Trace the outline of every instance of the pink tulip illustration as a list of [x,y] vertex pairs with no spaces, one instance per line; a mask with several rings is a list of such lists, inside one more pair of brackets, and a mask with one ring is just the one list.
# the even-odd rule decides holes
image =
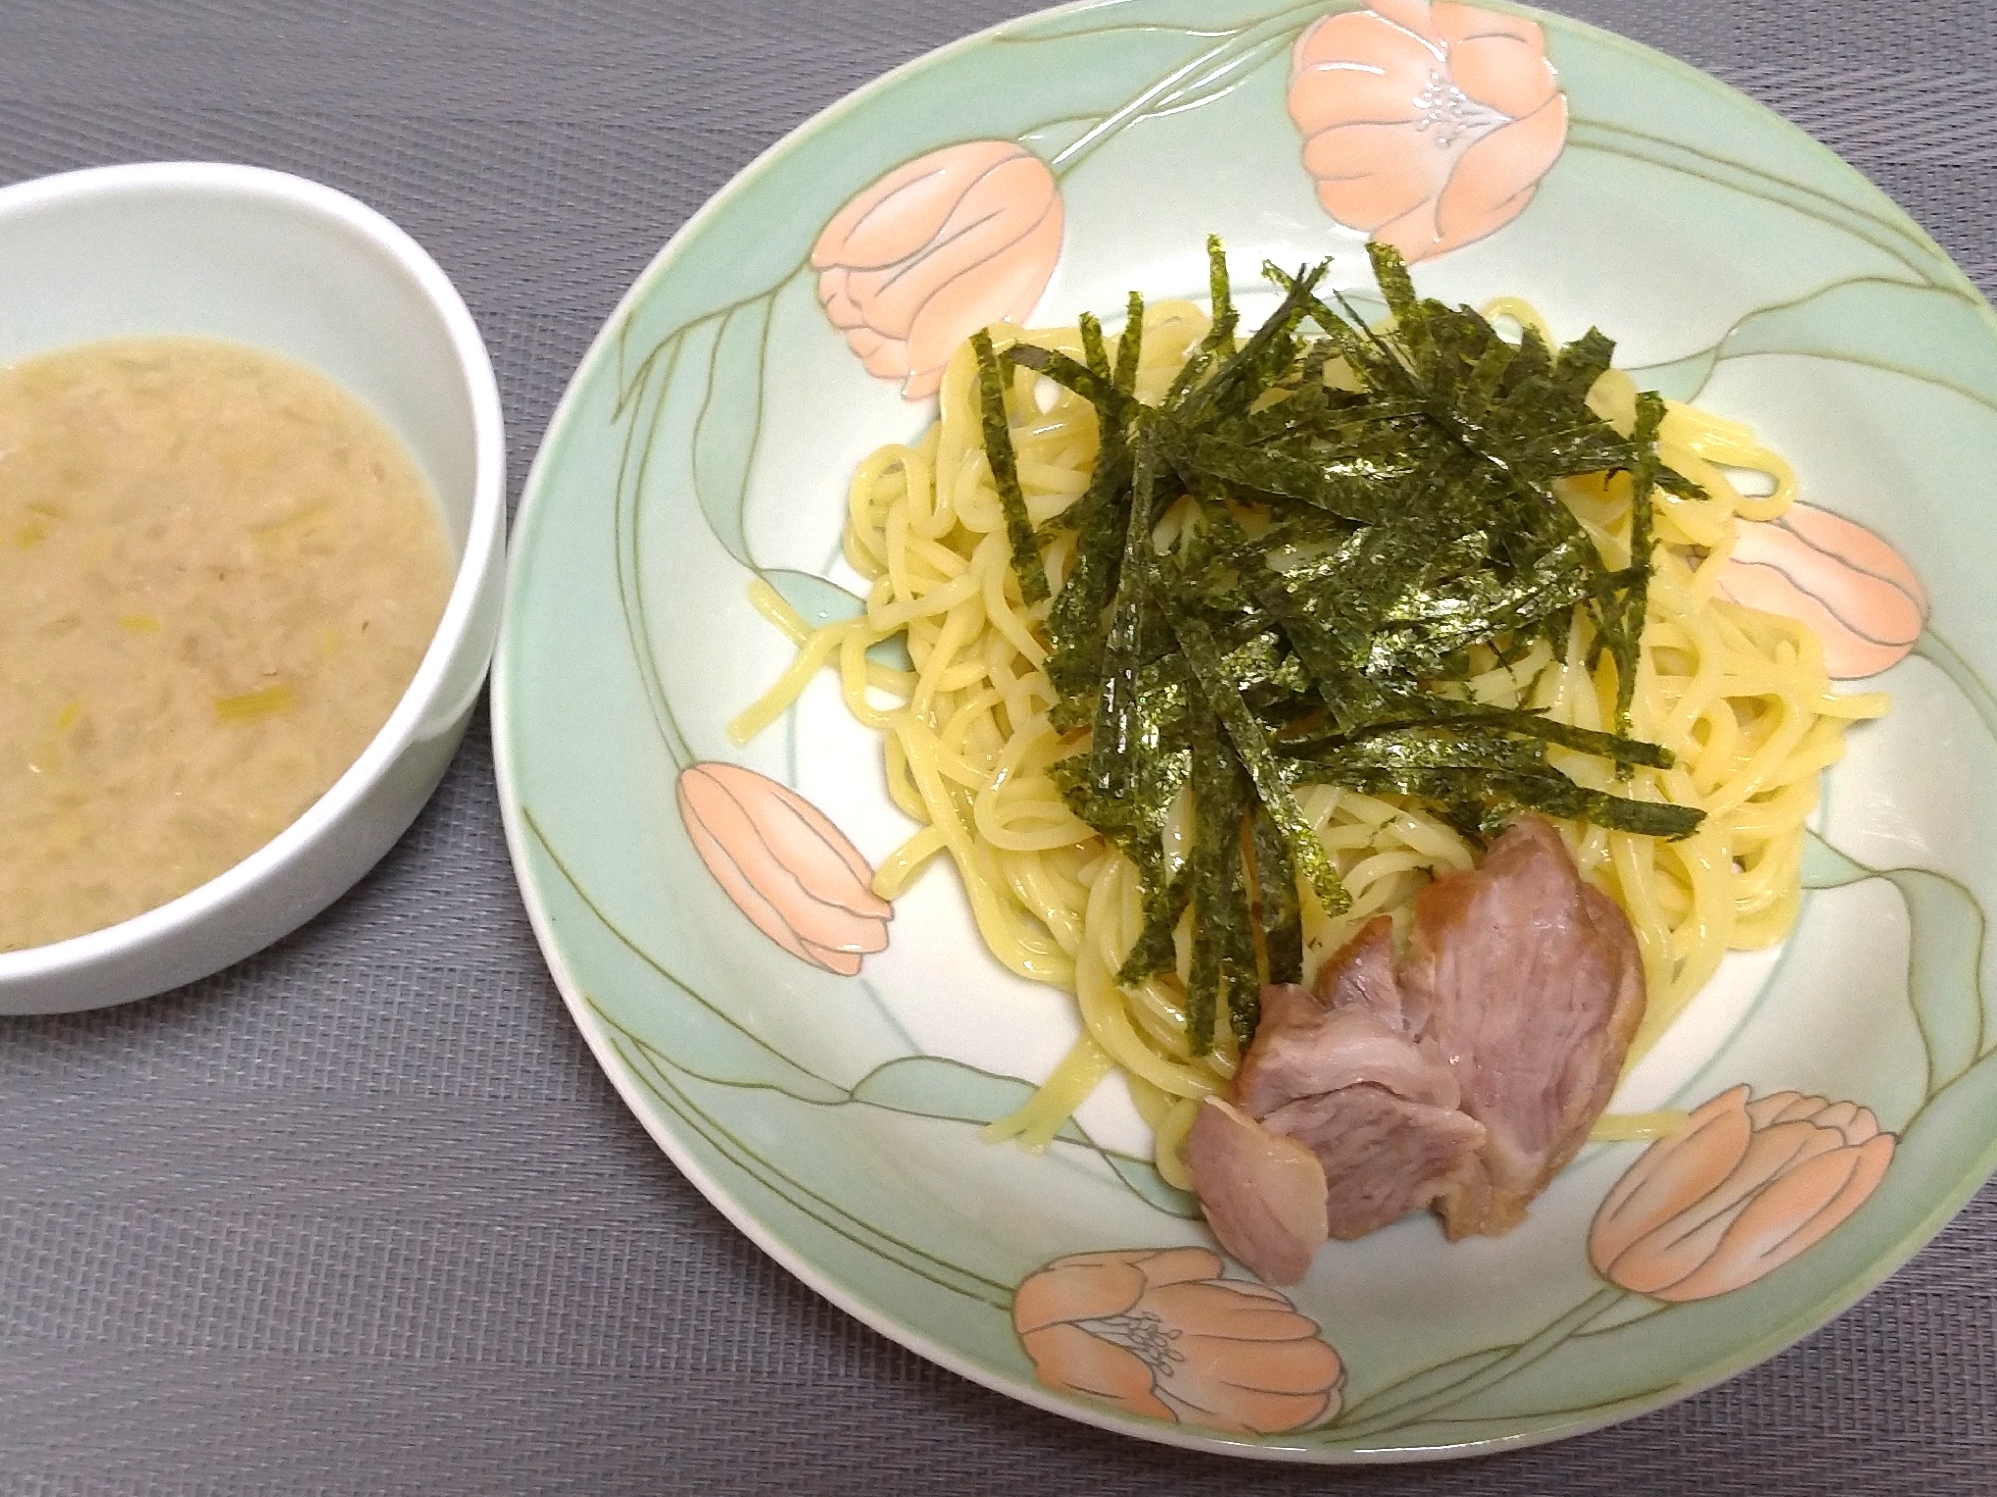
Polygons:
[[837,975],[852,976],[860,972],[863,956],[886,948],[892,907],[871,890],[873,870],[845,836],[819,810],[788,787],[746,768],[721,762],[703,762],[688,768],[678,780],[677,797],[682,818],[701,858],[728,896],[761,931],[790,953]]
[[1568,107],[1546,55],[1541,27],[1528,20],[1441,0],[1368,0],[1366,9],[1326,16],[1305,30],[1293,48],[1289,111],[1305,141],[1303,160],[1325,209],[1337,221],[1393,246],[1411,263],[1482,239],[1520,214],[1564,148]]
[[1882,1131],[1867,1108],[1785,1090],[1752,1101],[1744,1084],[1715,1097],[1696,1110],[1681,1133],[1651,1145],[1606,1197],[1591,1228],[1588,1253],[1596,1272],[1624,1289],[1669,1302],[1701,1300],[1753,1283],[1827,1236],[1865,1201],[1881,1181],[1896,1149],[1894,1135]]
[[1809,626],[1823,643],[1827,673],[1834,678],[1849,679],[1873,675],[1900,661],[1915,646],[1926,624],[1929,603],[1908,562],[1870,530],[1828,512],[1798,502],[1773,521],[1742,523],[1735,549],[1719,574],[1718,591],[1726,598],[1752,608],[1797,619]]
[[1223,1260],[1205,1248],[1184,1247],[1085,1254],[1057,1259],[1021,1282],[1014,1299],[1014,1326],[1042,1384],[1056,1391],[1099,1400],[1131,1414],[1234,1433],[1270,1433],[1297,1430],[1331,1419],[1341,1407],[1346,1372],[1337,1353],[1280,1292],[1257,1283],[1222,1278]]
[[1063,209],[1054,175],[1039,157],[1010,141],[978,140],[947,146],[905,163],[860,192],[826,225],[811,252],[822,306],[871,375],[901,381],[905,398],[918,401],[935,393],[950,356],[971,334],[996,321],[1024,322],[1051,278],[1062,245]]

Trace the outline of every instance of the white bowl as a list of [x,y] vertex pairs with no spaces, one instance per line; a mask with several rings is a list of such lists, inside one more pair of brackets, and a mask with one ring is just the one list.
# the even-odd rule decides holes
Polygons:
[[429,254],[386,218],[344,194],[288,174],[234,165],[159,162],[85,170],[0,188],[0,364],[65,345],[125,335],[174,334],[223,338],[285,355],[331,376],[382,415],[412,452],[434,487],[456,563],[456,577],[438,628],[405,695],[358,759],[300,819],[235,867],[171,902],[116,925],[54,944],[0,955],[0,1014],[70,1012],[142,998],[211,973],[271,943],[331,904],[389,849],[431,794],[458,745],[486,673],[500,612],[504,567],[504,445],[498,392],[483,341],[461,298]]

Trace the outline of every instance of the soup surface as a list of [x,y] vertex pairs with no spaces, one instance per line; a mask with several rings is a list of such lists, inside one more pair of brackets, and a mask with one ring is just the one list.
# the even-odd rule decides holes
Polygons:
[[435,503],[416,462],[370,408],[319,373],[259,350],[194,338],[143,338],[77,346],[0,369],[0,951],[33,947],[98,929],[167,902],[241,861],[302,814],[362,752],[407,687],[441,615],[452,582],[451,556]]

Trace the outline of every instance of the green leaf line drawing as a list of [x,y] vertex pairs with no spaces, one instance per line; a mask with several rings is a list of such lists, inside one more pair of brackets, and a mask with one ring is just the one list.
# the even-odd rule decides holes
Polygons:
[[[1001,28],[993,38],[996,42],[1015,45],[1150,34],[1222,41],[1235,38],[1259,22],[1254,18],[1233,26],[1178,24],[1161,21],[1103,22],[1096,20],[1097,11],[1076,12],[1055,11],[1026,16]],[[1356,0],[1313,0],[1309,3],[1291,5],[1274,14],[1329,14],[1357,8]]]
[[1064,27],[1046,24],[1034,16],[994,35],[993,41],[1002,44],[1032,44],[1079,39],[1117,36],[1162,35],[1199,39],[1224,40],[1238,36],[1243,28],[1204,28],[1152,22]]
[[[600,1022],[613,1033],[615,1049],[632,1073],[658,1100],[714,1148],[789,1205],[856,1246],[953,1290],[1009,1311],[1012,1288],[877,1227],[780,1166],[720,1122],[673,1079],[675,1075],[732,1090],[770,1091],[809,1106],[832,1108],[859,1106],[931,1121],[981,1127],[1023,1101],[1034,1091],[1033,1084],[931,1056],[915,1055],[884,1062],[839,1097],[807,1097],[777,1085],[710,1076],[679,1062],[620,1021],[591,995],[583,998]],[[1005,1109],[949,1107],[933,1109],[895,1104],[895,1072],[911,1069],[950,1075],[930,1080],[924,1090],[937,1092],[970,1076],[1006,1093]],[[1175,1193],[1144,1161],[1100,1147],[1070,1122],[1056,1139],[1099,1157],[1132,1192],[1156,1208],[1183,1217],[1197,1217],[1196,1209],[1170,1202]],[[936,1276],[946,1270],[1004,1297],[964,1289]]]
[[[587,1000],[606,1025],[616,1030],[654,1065],[703,1083],[735,1090],[769,1092],[805,1106],[831,1109],[858,1106],[924,1120],[972,1125],[981,1128],[1013,1113],[1034,1094],[1035,1085],[1021,1078],[995,1073],[947,1058],[915,1053],[883,1061],[846,1089],[829,1084],[817,1095],[770,1081],[711,1075],[678,1059],[610,1015],[593,998]],[[1200,1214],[1192,1195],[1167,1184],[1148,1160],[1100,1145],[1070,1118],[1050,1143],[1096,1158],[1111,1169],[1125,1187],[1155,1209],[1180,1219],[1197,1220]]]
[[[619,1028],[612,1045],[628,1072],[664,1107],[734,1167],[784,1201],[791,1208],[847,1242],[937,1286],[1003,1311],[1010,1305],[1010,1286],[974,1273],[878,1229],[773,1164],[733,1132],[722,1126],[660,1068],[645,1064],[646,1053],[630,1047],[627,1031]],[[604,1023],[611,1023],[606,1011],[585,994],[585,1000]],[[965,1283],[955,1282],[944,1273],[959,1275]]]
[[[1882,869],[1863,865],[1812,833],[1804,876],[1809,889],[1832,889],[1880,878],[1892,884],[1902,897],[1912,929],[1930,931],[1926,945],[1915,939],[1909,957],[1909,1003],[1926,1052],[1928,1074],[1923,1094],[1929,1101],[1957,1080],[1992,1049],[1986,1041],[1980,982],[1986,937],[1986,917],[1972,892],[1957,879],[1926,869],[1909,867]],[[1965,992],[1976,995],[1974,1004],[1951,1002]]]
[[[1767,355],[1803,356],[1887,370],[1953,390],[1988,406],[1997,398],[1997,358],[1983,374],[1989,390],[1982,393],[1914,367],[1912,362],[1934,346],[1937,334],[1946,332],[1945,321],[1981,307],[1981,301],[1960,291],[1873,275],[1840,278],[1789,300],[1758,307],[1735,320],[1715,343],[1679,357],[1629,369],[1633,379],[1674,399],[1689,402],[1698,399],[1719,364],[1730,359]],[[1839,305],[1856,301],[1874,303],[1866,325],[1886,328],[1885,337],[1903,358],[1884,358],[1847,338],[1846,329],[1853,325],[1849,307]],[[1864,342],[1877,345],[1880,334],[1868,333]]]
[[[650,1061],[696,1081],[742,1091],[766,1091],[806,1106],[830,1109],[858,1106],[914,1118],[984,1127],[1016,1112],[1036,1091],[1034,1083],[943,1057],[914,1052],[882,1062],[849,1087],[813,1095],[770,1082],[711,1075],[677,1058],[604,1013],[604,1020],[642,1050]],[[1198,1220],[1200,1213],[1192,1195],[1167,1184],[1148,1160],[1099,1145],[1071,1118],[1055,1135],[1050,1144],[1069,1145],[1106,1163],[1132,1192],[1157,1209],[1182,1219]]]
[[1926,660],[1944,673],[1963,695],[1980,717],[1993,739],[1997,741],[1997,700],[1973,666],[1940,635],[1931,628],[1924,630],[1911,653]]
[[1690,147],[1628,127],[1577,116],[1570,118],[1567,148],[1588,151],[1636,162],[1697,179],[1782,207],[1848,234],[1903,265],[1923,283],[1940,289],[1974,290],[1968,281],[1926,236],[1893,219],[1835,195],[1740,161]]
[[[738,562],[755,569],[745,533],[745,506],[748,481],[763,422],[763,389],[773,292],[732,307],[716,325],[707,361],[707,379],[692,434],[693,490],[713,534]],[[747,412],[747,438],[738,441],[729,418],[733,412]]]
[[578,901],[602,927],[642,963],[788,1073],[833,1095],[845,1089],[820,1075],[750,1029],[671,970],[622,929],[591,894],[553,844],[530,807],[521,806],[522,819],[545,856]]
[[[695,757],[665,690],[648,617],[641,565],[640,503],[654,439],[680,351],[675,342],[649,401],[644,395],[658,366],[656,359],[646,359],[637,382],[619,404],[620,411],[628,401],[633,415],[621,446],[613,500],[613,520],[618,591],[627,640],[657,730],[677,768],[685,769]],[[641,427],[647,433],[634,467],[632,453]]]
[[[863,613],[865,601],[827,578],[789,568],[764,566],[754,555],[745,530],[747,490],[763,423],[763,390],[773,301],[808,267],[803,262],[778,285],[690,321],[663,335],[626,376],[624,344],[619,345],[619,389],[611,420],[626,422],[613,502],[618,579],[627,637],[658,731],[676,765],[683,769],[699,759],[670,701],[654,640],[648,581],[641,563],[647,477],[679,376],[686,370],[702,380],[691,436],[691,495],[712,538],[734,561],[769,584],[814,627]],[[892,668],[911,667],[899,639],[876,645],[869,655]],[[723,430],[726,413],[737,408],[753,412],[746,441]]]
[[[1376,1432],[1387,1427],[1392,1419],[1417,1419],[1422,1423],[1455,1423],[1436,1412],[1423,1416],[1409,1412],[1419,1405],[1440,1410],[1497,1384],[1558,1347],[1545,1344],[1545,1332],[1526,1341],[1483,1349],[1436,1364],[1384,1386],[1344,1409],[1335,1428],[1349,1435],[1359,1424],[1371,1424]],[[1584,1341],[1603,1333],[1596,1327],[1618,1309],[1639,1305],[1639,1312],[1616,1323],[1616,1328],[1662,1313],[1667,1306],[1614,1288],[1604,1288],[1561,1318],[1581,1328],[1569,1331],[1569,1339]],[[1676,1384],[1675,1378],[1639,1394],[1621,1394],[1595,1404],[1545,1411],[1549,1414],[1579,1414],[1659,1393]],[[1452,1395],[1446,1404],[1437,1400]]]
[[[1307,21],[1328,11],[1321,3],[1287,7],[1258,22],[1224,33],[1186,31],[1187,36],[1201,39],[1219,34],[1223,39],[1124,101],[1052,157],[1047,164],[1058,178],[1064,178],[1104,143],[1132,124],[1194,108],[1229,94],[1279,51],[1286,51]],[[1020,137],[1049,128],[1050,122],[1028,128]],[[1031,41],[1039,38],[1002,36],[1000,40]]]
[[1896,375],[1958,396],[1997,415],[1997,396],[1982,394],[1965,385],[1907,365],[1859,355],[1823,352],[1806,349],[1767,348],[1744,352],[1730,352],[1722,355],[1722,359],[1777,355],[1793,355]]
[[[586,999],[602,1021],[660,1064],[699,1081],[735,1089],[768,1091],[807,1106],[861,1105],[911,1116],[983,1126],[1008,1115],[1031,1096],[1036,1086],[1022,1078],[1002,1076],[941,1058],[915,1054],[885,1062],[848,1088],[832,1081],[784,1053],[668,968],[612,919],[556,850],[530,808],[522,806],[523,821],[556,871],[589,914],[635,957],[705,1011],[754,1046],[780,1068],[779,1078],[708,1074],[671,1055],[617,1021],[592,998]],[[1165,1183],[1149,1161],[1098,1144],[1071,1118],[1049,1146],[1080,1150],[1101,1160],[1125,1188],[1154,1209],[1184,1220],[1198,1217],[1190,1196]],[[983,1108],[909,1102],[910,1088],[889,1084],[895,1070],[947,1068],[960,1095],[965,1080],[984,1084],[993,1099]],[[928,1088],[940,1100],[944,1088]]]
[[[1428,1369],[1348,1407],[1329,1428],[1341,1444],[1410,1425],[1460,1402],[1550,1355],[1572,1336],[1627,1296],[1625,1290],[1605,1285],[1527,1340],[1508,1347],[1488,1349],[1444,1366],[1477,1365],[1453,1383],[1411,1395],[1403,1391],[1411,1384],[1426,1384],[1438,1369]],[[1367,1405],[1379,1405],[1372,1414],[1366,1414]]]
[[[1396,1432],[1404,1435],[1431,1429],[1460,1442],[1479,1438],[1476,1431],[1489,1427],[1500,1433],[1517,1425],[1520,1420],[1585,1420],[1592,1425],[1611,1422],[1623,1412],[1636,1412],[1656,1406],[1657,1401],[1673,1392],[1691,1392],[1680,1379],[1671,1379],[1596,1402],[1524,1409],[1509,1406],[1503,1414],[1439,1414],[1428,1416],[1415,1425],[1399,1427]],[[1581,1332],[1573,1339],[1584,1340],[1592,1332]]]
[[[743,526],[746,489],[762,427],[764,381],[771,311],[775,299],[810,268],[808,254],[776,283],[751,296],[739,298],[678,325],[656,339],[642,357],[634,357],[626,345],[637,319],[636,308],[626,315],[617,340],[617,394],[611,414],[613,424],[627,417],[662,361],[666,370],[655,401],[662,412],[683,369],[697,365],[702,380],[688,445],[692,455],[693,495],[714,539],[736,562],[752,571],[761,571],[749,548]],[[737,444],[722,428],[740,410],[750,411],[748,441]],[[690,340],[703,340],[690,359],[682,357]],[[656,436],[657,417],[647,427],[646,448]]]

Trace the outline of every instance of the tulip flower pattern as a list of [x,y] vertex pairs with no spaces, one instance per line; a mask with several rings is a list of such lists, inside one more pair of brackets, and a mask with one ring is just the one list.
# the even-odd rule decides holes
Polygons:
[[1325,211],[1341,223],[1393,246],[1411,263],[1481,239],[1522,213],[1564,148],[1569,114],[1538,25],[1529,20],[1441,0],[1367,0],[1366,8],[1324,17],[1304,31],[1293,48],[1287,106],[1305,142],[1303,159]]
[[1753,1100],[1743,1084],[1713,1098],[1694,1112],[1682,1132],[1652,1144],[1612,1190],[1597,1213],[1589,1238],[1590,1261],[1599,1274],[1625,1290],[1673,1303],[1705,1299],[1755,1282],[1825,1237],[1852,1214],[1880,1184],[1897,1142],[1865,1107],[1784,1090]]
[[702,860],[730,898],[761,931],[793,955],[836,975],[857,975],[864,955],[886,949],[891,906],[871,890],[872,870],[851,842],[815,807],[788,787],[744,767],[709,761],[690,766],[678,779],[677,796],[681,816]]
[[1337,1415],[1346,1375],[1339,1355],[1281,1292],[1258,1283],[1222,1278],[1222,1259],[1204,1248],[1182,1247],[1074,1255],[1055,1260],[1022,1281],[1014,1297],[1013,1325],[1042,1385],[1058,1393],[1083,1396],[1131,1414],[1241,1435],[1303,1430]]
[[[1576,207],[1539,194],[1556,164],[1627,167],[1651,180],[1795,213],[1797,234],[1840,233],[1908,265],[1884,280],[1871,258],[1795,303],[1743,309],[1713,345],[1654,366],[1656,387],[1688,399],[1724,360],[1776,353],[1863,362],[1883,326],[1909,330],[1895,368],[1922,377],[1921,338],[1946,349],[1947,262],[1909,225],[1900,244],[1871,198],[1844,206],[1786,179],[1743,185],[1743,165],[1625,127],[1580,31],[1446,0],[1285,0],[1197,16],[1139,0],[1147,34],[1140,61],[1099,78],[1086,63],[1107,45],[1092,17],[1022,23],[1005,47],[1074,63],[1048,112],[1008,103],[971,128],[1007,138],[952,139],[948,114],[924,108],[824,153],[757,202],[755,254],[670,257],[618,327],[614,390],[595,387],[621,448],[608,510],[625,633],[676,780],[678,809],[706,875],[678,852],[667,888],[700,897],[709,875],[764,935],[817,970],[853,976],[889,941],[892,907],[873,893],[869,863],[821,810],[775,779],[702,756],[720,697],[706,657],[712,616],[682,600],[684,571],[659,565],[662,538],[705,525],[699,563],[733,561],[814,622],[854,616],[865,606],[822,568],[791,446],[802,380],[829,411],[862,410],[908,428],[919,413],[882,411],[887,382],[911,402],[934,396],[951,353],[978,327],[1058,312],[1122,251],[1078,241],[1111,218],[1093,192],[1151,160],[1144,137],[1203,127],[1227,143],[1223,173],[1254,151],[1292,197],[1421,261],[1482,241],[1537,204],[1558,229]],[[920,1153],[929,1121],[952,1136],[1014,1113],[1033,1085],[941,1054],[892,1052],[862,1076],[828,1065],[774,1013],[740,1014],[721,993],[701,994],[680,921],[652,948],[656,978],[605,964],[582,999],[669,1128],[693,1128],[761,1189],[827,1225],[861,1276],[961,1297],[978,1342],[964,1361],[1036,1385],[1100,1418],[1190,1442],[1214,1433],[1271,1451],[1404,1453],[1655,1405],[1658,1352],[1713,1336],[1733,1290],[1758,1303],[1808,1291],[1833,1257],[1887,1264],[1890,1231],[1972,1106],[1997,1095],[1997,1031],[1981,995],[1981,888],[1945,869],[1864,866],[1813,836],[1804,875],[1813,892],[1883,880],[1904,895],[1912,937],[1906,997],[1929,1061],[1924,1095],[1896,1080],[1872,1105],[1739,1086],[1712,1099],[1670,1140],[1595,1146],[1550,1196],[1520,1303],[1451,1305],[1450,1335],[1404,1339],[1357,1295],[1369,1250],[1422,1258],[1426,1221],[1402,1223],[1400,1242],[1330,1249],[1305,1289],[1267,1287],[1204,1246],[1065,1253],[1105,1241],[1154,1242],[1149,1227],[1069,1214],[1058,1237],[1001,1232],[985,1214],[907,1227],[832,1150],[783,1153],[783,1138],[856,1124]],[[1877,674],[1912,652],[1951,677],[1997,734],[1997,701],[1928,626],[1928,593],[1892,545],[1858,524],[1798,503],[1777,521],[1748,524],[1715,569],[1722,598],[1807,622],[1840,680]],[[1197,1201],[1078,1126],[1049,1144],[1163,1221],[1171,1241],[1197,1231]],[[583,886],[588,852],[527,820],[549,875],[575,884],[569,908],[608,926],[618,902]],[[1157,195],[1187,244],[1212,227],[1253,255],[1256,217],[1184,224],[1194,193]],[[1141,225],[1124,260],[1165,283],[1182,274]],[[842,984],[853,1009],[900,1023],[890,984]],[[714,1064],[716,1026],[728,1029],[729,1064]],[[1826,1240],[1815,1265],[1780,1270]],[[610,929],[633,951],[645,933]]]
[[1049,282],[1061,248],[1063,209],[1054,175],[1038,157],[1011,141],[977,140],[950,145],[908,161],[862,190],[827,223],[810,254],[824,311],[872,375],[901,381],[904,398],[919,401],[935,393],[952,352],[971,334],[995,321],[1025,321]]
[[1799,502],[1774,521],[1743,523],[1734,551],[1719,573],[1718,592],[1739,604],[1797,619],[1810,626],[1823,644],[1828,675],[1848,680],[1875,674],[1902,660],[1919,641],[1929,613],[1926,595],[1908,563],[1878,536],[1854,522]]

